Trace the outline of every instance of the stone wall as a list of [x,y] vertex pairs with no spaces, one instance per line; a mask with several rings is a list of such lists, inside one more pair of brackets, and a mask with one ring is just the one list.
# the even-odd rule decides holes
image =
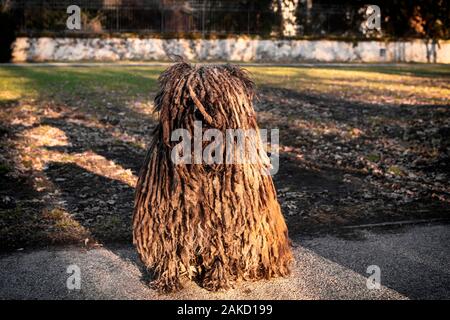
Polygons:
[[147,61],[161,61],[168,60],[168,54],[179,54],[192,61],[223,60],[229,61],[292,62],[318,61],[323,62],[427,62],[450,63],[450,41],[441,41],[437,44],[427,44],[422,40],[388,42],[380,41],[360,41],[355,43],[351,42],[326,40],[259,40],[240,38],[213,40],[200,39],[192,40],[187,39],[121,38],[110,38],[106,39],[94,38],[30,38],[22,37],[16,39],[13,45],[13,61],[17,62],[30,61],[113,61],[124,60]]

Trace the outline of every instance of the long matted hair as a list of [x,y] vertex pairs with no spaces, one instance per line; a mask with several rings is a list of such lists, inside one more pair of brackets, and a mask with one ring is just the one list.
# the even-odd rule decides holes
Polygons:
[[[139,176],[136,192],[133,222],[133,239],[142,261],[154,276],[153,285],[165,292],[181,289],[180,278],[185,275],[208,290],[227,289],[237,280],[255,280],[288,275],[292,258],[286,225],[279,205],[271,176],[263,173],[265,162],[263,153],[259,152],[258,161],[248,164],[176,164],[172,161],[171,153],[177,142],[171,141],[171,133],[176,129],[185,129],[194,135],[194,121],[202,121],[204,131],[211,128],[224,132],[228,129],[252,129],[259,132],[253,107],[254,85],[245,70],[233,65],[213,65],[193,66],[185,62],[179,62],[168,68],[159,78],[159,91],[155,99],[155,107],[159,112],[160,118]],[[258,151],[264,149],[260,137],[256,134],[251,142]]]

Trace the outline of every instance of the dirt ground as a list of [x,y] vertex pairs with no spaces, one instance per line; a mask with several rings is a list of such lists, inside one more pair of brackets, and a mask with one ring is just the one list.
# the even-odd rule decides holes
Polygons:
[[[390,68],[356,69],[264,67],[249,68],[257,82],[259,95],[255,105],[261,129],[280,129],[280,170],[274,177],[280,201],[292,235],[360,223],[423,218],[448,218],[450,211],[449,169],[450,165],[450,72],[437,72],[425,68],[416,70],[406,66],[397,70]],[[152,101],[156,88],[156,79],[162,68],[60,68],[2,67],[0,71],[0,162],[0,251],[53,244],[80,243],[90,247],[102,243],[130,243],[134,187],[158,115],[153,113]]]

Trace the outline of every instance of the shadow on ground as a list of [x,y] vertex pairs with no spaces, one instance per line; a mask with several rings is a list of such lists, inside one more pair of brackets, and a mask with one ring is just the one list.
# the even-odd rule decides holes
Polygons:
[[[327,229],[346,224],[419,218],[444,217],[448,215],[450,192],[447,184],[449,159],[450,113],[449,105],[409,105],[364,103],[335,97],[330,94],[321,94],[261,85],[259,100],[256,105],[260,126],[267,129],[279,128],[281,148],[280,171],[274,177],[279,197],[292,236],[314,229]],[[12,69],[15,75],[28,79],[28,89],[36,88],[43,94],[34,101],[10,101],[1,103],[4,113],[12,116],[2,121],[2,129],[11,143],[3,147],[12,159],[31,150],[31,157],[41,157],[45,164],[43,169],[34,169],[32,163],[20,177],[48,180],[47,188],[34,194],[26,193],[24,199],[16,199],[19,205],[9,210],[2,224],[7,249],[33,245],[34,240],[9,242],[18,234],[25,234],[18,225],[27,225],[26,219],[11,228],[10,220],[19,215],[13,212],[17,207],[22,211],[32,211],[34,217],[28,227],[32,229],[41,224],[39,220],[46,206],[59,207],[88,232],[101,241],[130,241],[130,234],[134,184],[156,121],[154,117],[133,107],[120,89],[121,79],[128,81],[125,90],[140,91],[139,83],[147,81],[153,91],[158,70],[147,74],[142,70],[128,69],[100,72],[93,79],[92,74],[76,68],[66,68],[57,76],[45,70],[36,69]],[[41,131],[29,138],[32,129],[56,130],[65,139],[64,143],[36,145],[30,143]],[[22,186],[10,184],[1,194],[13,198]],[[103,86],[112,82],[111,97],[104,98]],[[38,118],[30,126],[19,123],[30,116]],[[84,240],[69,236],[57,238],[55,242]],[[44,91],[49,81],[55,84],[55,90],[48,95]],[[38,105],[34,110],[25,112],[26,107],[32,103]],[[63,90],[67,95],[58,96],[58,90]],[[88,89],[89,85],[96,82],[99,86]],[[23,150],[14,150],[19,142]]]
[[[260,100],[256,105],[261,128],[279,128],[281,148],[280,170],[274,179],[291,235],[304,248],[322,259],[333,262],[364,280],[367,264],[377,264],[385,273],[385,285],[412,298],[444,297],[449,294],[441,286],[448,284],[448,272],[442,268],[448,258],[448,230],[426,234],[413,232],[392,236],[396,244],[389,247],[390,235],[358,234],[347,235],[336,233],[332,241],[302,238],[312,231],[333,229],[339,226],[358,223],[421,218],[447,217],[450,210],[448,182],[450,127],[450,105],[367,104],[322,94],[266,86],[261,88]],[[88,83],[127,80],[128,71],[107,72],[96,77],[74,70],[58,75],[57,81],[43,71],[30,72],[16,71],[17,76],[24,76],[40,90],[46,88],[45,81],[55,81],[55,89],[50,96],[43,95],[32,101],[10,100],[1,102],[2,114],[0,132],[2,136],[1,196],[1,251],[51,244],[74,244],[99,243],[133,265],[137,262],[134,254],[116,248],[117,243],[131,244],[131,217],[133,208],[134,184],[155,124],[155,119],[131,105],[116,82],[113,87],[120,90],[103,102],[104,91],[85,91],[75,76],[85,79]],[[149,75],[137,73],[127,88],[131,91],[139,90],[138,82],[149,81],[149,91],[154,88],[155,72]],[[41,129],[55,133],[59,136],[39,136]],[[28,165],[16,172],[13,166],[20,161]],[[72,91],[70,95],[58,97],[57,90]],[[302,250],[301,257],[309,257],[308,252]],[[418,246],[414,237],[422,238]],[[41,160],[44,164],[36,163],[32,160]]]
[[[294,253],[296,261],[292,274],[288,277],[268,281],[244,282],[237,284],[235,288],[224,292],[215,293],[206,291],[189,281],[183,281],[185,287],[180,292],[169,294],[159,294],[150,288],[142,278],[142,266],[136,262],[137,258],[135,250],[129,246],[116,246],[87,250],[77,247],[61,247],[35,251],[28,251],[0,256],[0,266],[3,271],[0,276],[0,299],[211,299],[393,299],[448,299],[449,295],[450,274],[446,268],[449,262],[448,256],[450,231],[449,225],[420,225],[398,230],[386,229],[378,231],[357,230],[362,240],[343,239],[332,236],[298,237],[294,239]],[[81,273],[81,290],[68,290],[66,284],[71,273],[67,273],[68,266],[79,266]],[[378,266],[381,273],[379,289],[368,289],[367,282],[370,274],[366,272],[369,266]]]
[[450,272],[446,266],[450,263],[449,253],[450,249],[450,226],[448,222],[443,224],[432,224],[389,227],[341,231],[341,236],[337,237],[333,236],[304,239],[298,241],[302,246],[322,257],[341,266],[352,270],[365,277],[371,276],[374,271],[368,271],[369,266],[379,267],[381,284],[402,294],[411,299],[448,299],[450,295]]

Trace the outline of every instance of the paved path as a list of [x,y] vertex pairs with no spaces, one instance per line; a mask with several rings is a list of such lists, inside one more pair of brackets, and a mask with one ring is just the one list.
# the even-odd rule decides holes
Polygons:
[[[220,293],[212,293],[200,288],[193,283],[187,282],[183,291],[169,295],[160,295],[146,286],[141,280],[141,270],[132,247],[94,249],[88,251],[79,248],[69,247],[27,252],[20,252],[0,256],[0,299],[199,299],[399,299],[450,298],[450,224],[440,225],[420,225],[390,229],[359,229],[337,236],[327,236],[294,239],[294,248],[296,263],[293,273],[290,278],[239,284],[235,289]],[[66,281],[69,276],[66,272],[68,265],[77,264],[81,271],[81,290],[67,290]],[[381,288],[369,290],[366,285],[368,275],[366,271],[369,265],[378,265],[381,271]]]

